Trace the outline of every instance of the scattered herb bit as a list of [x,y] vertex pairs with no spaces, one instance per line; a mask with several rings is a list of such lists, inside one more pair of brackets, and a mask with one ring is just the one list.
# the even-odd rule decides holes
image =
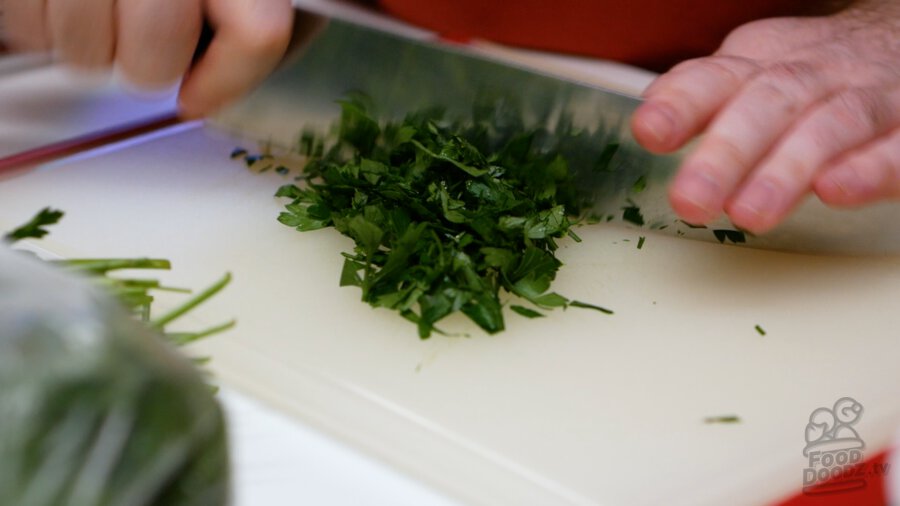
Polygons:
[[705,229],[708,227],[704,225],[698,225],[692,224],[683,220],[677,220],[681,223],[692,229]]
[[620,148],[620,144],[616,142],[612,142],[605,147],[594,166],[594,171],[599,172],[609,172],[613,171],[611,163],[614,156]]
[[[747,232],[739,230],[725,229],[714,229],[712,231],[715,237],[719,242],[724,244],[727,241],[737,244],[746,242],[746,238]],[[680,223],[692,229],[707,229],[708,227],[704,225],[698,225],[692,224],[683,220],[676,220],[676,223]],[[677,235],[681,236],[685,235],[683,231],[677,230]]]
[[43,209],[28,222],[3,236],[5,242],[12,243],[25,239],[39,239],[44,237],[48,232],[44,227],[50,226],[58,223],[65,214],[61,211],[52,209],[48,207]]
[[545,315],[541,313],[520,305],[511,305],[510,309],[519,314],[525,317],[530,318],[544,317]]
[[614,314],[613,311],[603,307],[579,301],[571,301],[569,304],[570,306],[575,307],[587,309],[591,309],[610,315]]
[[288,175],[290,171],[291,170],[284,166],[278,166],[275,170],[276,173],[280,175],[284,176]]
[[644,236],[640,236],[637,245],[637,249],[641,250],[645,242],[645,238]]
[[624,207],[622,208],[623,212],[622,218],[623,220],[634,224],[638,226],[643,226],[645,222],[639,208],[634,203],[629,201],[629,206]]
[[639,193],[643,192],[646,188],[647,184],[646,177],[642,174],[635,182],[632,186],[631,191],[634,193]]
[[[249,167],[253,166],[261,161],[267,160],[271,160],[274,158],[272,155],[266,154],[253,155],[245,154],[244,159],[245,164]],[[264,168],[259,171],[263,172],[272,168],[273,167],[269,165]]]
[[744,232],[736,230],[721,229],[717,229],[712,231],[719,242],[724,244],[728,239],[733,243],[746,243],[746,237]]
[[247,150],[239,147],[237,147],[231,152],[230,157],[233,159],[237,159],[242,157],[246,157],[248,154]]
[[[411,114],[399,122],[380,123],[370,116],[362,99],[340,101],[342,111],[336,140],[327,143],[308,136],[301,137],[301,149],[311,153],[301,175],[306,185],[284,185],[275,196],[290,199],[278,221],[302,232],[332,227],[355,241],[354,252],[345,253],[340,285],[362,289],[362,300],[375,307],[390,308],[417,325],[420,338],[429,338],[439,320],[459,311],[491,335],[504,329],[500,291],[511,293],[543,309],[575,307],[603,308],[573,302],[549,289],[562,263],[554,256],[561,238],[579,240],[570,228],[582,211],[568,160],[559,149],[548,147],[547,132],[541,130],[525,131],[520,120],[500,125],[494,113],[480,113],[474,121],[450,122],[437,110]],[[570,143],[591,141],[591,137],[560,130],[553,135]],[[522,316],[534,317],[536,312],[518,305],[510,308]],[[604,152],[609,159],[617,148],[607,146]]]
[[755,329],[761,336],[765,336],[766,334],[766,332],[759,324],[755,325]]
[[721,416],[712,416],[704,418],[704,423],[709,424],[731,424],[740,423],[741,419],[735,415],[723,415]]

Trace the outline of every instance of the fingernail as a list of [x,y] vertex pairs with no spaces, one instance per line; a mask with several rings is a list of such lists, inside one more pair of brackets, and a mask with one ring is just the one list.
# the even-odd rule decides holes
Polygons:
[[674,114],[668,106],[661,104],[654,104],[649,102],[644,105],[640,115],[640,119],[645,129],[654,139],[658,143],[662,145],[668,145],[675,131],[675,127]]
[[690,212],[691,216],[685,216],[690,222],[703,223],[717,217],[721,211],[722,189],[718,183],[701,171],[682,172],[677,179],[673,187],[673,192],[682,205],[686,204],[694,208],[694,212]]
[[732,209],[732,219],[739,225],[754,231],[770,227],[772,219],[784,213],[787,202],[784,196],[784,191],[768,181],[756,181],[740,194]]

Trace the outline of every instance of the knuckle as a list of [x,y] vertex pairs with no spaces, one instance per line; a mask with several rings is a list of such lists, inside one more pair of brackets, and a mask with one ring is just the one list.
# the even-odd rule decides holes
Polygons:
[[179,76],[173,75],[160,69],[155,65],[129,59],[124,60],[120,59],[116,63],[117,68],[123,77],[130,83],[142,89],[154,89],[163,88],[173,84],[177,80]]
[[729,42],[741,41],[741,40],[749,35],[757,36],[758,28],[759,24],[758,21],[753,21],[739,26],[730,32],[724,41]]
[[793,157],[784,157],[779,161],[776,172],[772,173],[769,177],[769,181],[773,186],[784,189],[791,188],[804,188],[809,186],[813,174],[810,166],[806,161]]
[[881,95],[873,90],[860,88],[850,88],[837,93],[826,106],[829,113],[843,126],[858,130],[875,132],[880,131],[887,122],[888,110],[883,102]]
[[744,73],[738,70],[750,65],[745,59],[720,56],[714,56],[685,61],[675,66],[670,72],[675,75],[687,73],[700,73],[717,80],[730,82],[736,85],[745,79]]
[[[788,87],[768,81],[762,81],[752,84],[748,90],[748,94],[754,98],[754,106],[759,107],[764,107],[770,110],[776,109],[784,115],[792,117],[798,113],[804,106],[803,101],[798,97],[798,93]],[[766,125],[758,125],[762,128],[766,128]]]
[[677,74],[694,68],[698,65],[702,64],[703,58],[696,58],[682,61],[678,63],[671,68],[668,73],[671,74]]
[[778,40],[782,34],[791,32],[796,29],[796,20],[789,18],[772,18],[758,20],[743,24],[730,32],[723,41],[720,52],[727,54],[740,54],[767,48],[773,45],[771,41]]
[[267,55],[278,53],[284,51],[290,41],[291,33],[289,25],[278,24],[278,25],[261,28],[257,26],[248,26],[244,27],[237,33],[236,38],[243,47],[254,54]]
[[111,46],[104,45],[99,40],[92,43],[86,43],[82,44],[72,43],[60,44],[58,48],[58,54],[60,58],[70,65],[78,68],[90,70],[98,70],[110,67],[112,65],[113,57]]
[[815,81],[819,74],[819,69],[817,65],[811,62],[805,61],[786,61],[782,62],[777,62],[767,66],[757,77],[759,81],[773,84],[779,86],[789,86],[799,88],[804,90],[809,88],[811,83]]
[[112,61],[111,57],[107,57],[100,55],[88,55],[69,59],[69,64],[74,67],[81,69],[92,71],[96,71],[108,69],[112,66]]
[[722,167],[722,170],[726,170],[732,172],[738,169],[746,169],[750,167],[752,163],[751,156],[739,143],[732,139],[718,135],[710,134],[707,140],[708,144],[708,153],[715,153],[712,155],[707,155],[715,158],[715,162],[711,166],[718,167]]
[[750,95],[755,97],[759,104],[770,108],[777,107],[786,114],[793,116],[817,98],[821,92],[818,66],[807,62],[780,62],[767,67],[755,76],[745,88]]
[[758,41],[761,33],[767,31],[766,25],[760,21],[754,21],[742,25],[736,28],[729,33],[724,40],[722,45],[723,49],[727,50],[737,46],[743,46],[746,42]]
[[736,87],[744,80],[744,75],[735,68],[736,65],[732,59],[727,60],[713,59],[706,59],[702,64],[702,70],[707,73],[713,78],[730,83]]

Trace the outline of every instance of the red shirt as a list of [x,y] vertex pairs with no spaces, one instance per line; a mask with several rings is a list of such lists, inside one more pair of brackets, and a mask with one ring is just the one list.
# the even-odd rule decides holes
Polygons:
[[809,8],[811,0],[381,0],[382,6],[395,16],[452,37],[477,37],[511,45],[593,56],[626,62],[655,70],[662,70],[680,60],[709,54],[716,49],[728,32],[740,25],[755,19],[793,14]]

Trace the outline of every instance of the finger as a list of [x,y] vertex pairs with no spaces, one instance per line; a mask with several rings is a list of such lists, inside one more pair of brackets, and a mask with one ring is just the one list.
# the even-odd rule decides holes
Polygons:
[[854,207],[886,199],[900,199],[900,129],[896,129],[890,134],[882,137],[850,153],[831,164],[816,177],[813,188],[820,199],[826,204],[844,207]]
[[810,188],[817,171],[836,156],[881,135],[900,124],[900,98],[896,90],[885,92],[857,88],[843,91],[834,95],[806,115],[789,131],[784,140],[745,181],[735,197],[726,206],[726,211],[734,224],[754,233],[762,233],[772,228],[785,218],[801,198]]
[[207,5],[207,15],[215,30],[215,36],[206,53],[192,70],[181,90],[180,105],[184,116],[199,117],[214,111],[241,95],[260,82],[278,63],[284,55],[291,37],[293,14],[290,1],[285,0],[208,0]]
[[45,21],[46,5],[45,0],[9,0],[4,3],[4,25],[6,42],[15,50],[26,51],[44,51],[50,49],[50,41]]
[[632,118],[631,127],[636,140],[649,150],[656,152],[669,152],[677,149],[702,131],[718,109],[724,104],[747,79],[759,70],[758,65],[746,59],[716,56],[689,61],[680,64],[654,82],[644,93],[645,101],[635,112]]
[[69,63],[86,68],[97,68],[109,66],[113,58],[115,33],[114,22],[114,0],[83,0],[75,3],[70,0],[47,0],[47,21],[55,51],[60,58]]
[[776,141],[810,105],[824,98],[839,84],[840,80],[826,79],[814,65],[796,63],[785,63],[771,66],[756,75],[720,112],[707,129],[705,136],[684,162],[669,189],[669,199],[673,209],[686,221],[696,224],[705,224],[721,215],[726,198],[731,195],[751,169],[758,164]]
[[116,62],[126,79],[138,85],[148,87],[162,87],[174,84],[187,72],[202,29],[202,13],[200,0],[122,0],[117,3],[118,16]]

